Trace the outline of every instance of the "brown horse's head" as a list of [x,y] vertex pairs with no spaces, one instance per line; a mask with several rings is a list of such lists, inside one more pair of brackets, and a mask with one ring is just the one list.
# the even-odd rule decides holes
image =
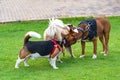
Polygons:
[[[87,33],[87,28],[86,27],[88,26],[86,24],[80,24],[80,25],[78,25],[78,27],[76,28],[75,27],[72,27],[72,28],[71,27],[69,33],[63,37],[63,39],[65,47],[70,47],[72,44],[74,44],[83,37],[87,36],[89,34]],[[84,36],[83,36],[83,33],[84,33]],[[86,34],[87,34],[87,35]]]
[[69,33],[63,37],[63,40],[65,47],[69,47],[73,44],[76,43],[77,39],[77,35],[78,33],[74,31],[71,29],[70,29]]

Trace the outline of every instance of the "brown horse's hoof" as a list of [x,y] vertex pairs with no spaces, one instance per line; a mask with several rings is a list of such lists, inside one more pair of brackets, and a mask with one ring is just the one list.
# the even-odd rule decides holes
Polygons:
[[96,59],[97,57],[97,55],[95,54],[93,54],[92,59]]

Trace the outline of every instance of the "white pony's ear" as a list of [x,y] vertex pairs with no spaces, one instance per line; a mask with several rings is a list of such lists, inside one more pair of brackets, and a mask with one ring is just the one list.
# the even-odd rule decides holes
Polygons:
[[56,20],[55,19],[55,17],[52,17],[52,21]]
[[53,21],[51,20],[53,19],[49,18],[49,22]]

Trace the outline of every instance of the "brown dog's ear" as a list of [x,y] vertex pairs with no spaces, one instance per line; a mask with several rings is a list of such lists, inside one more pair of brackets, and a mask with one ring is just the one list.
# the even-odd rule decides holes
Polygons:
[[85,28],[85,32],[88,31],[89,27],[89,23],[88,26],[86,23]]
[[84,32],[88,30],[88,25],[86,24],[81,24],[78,26],[84,29]]

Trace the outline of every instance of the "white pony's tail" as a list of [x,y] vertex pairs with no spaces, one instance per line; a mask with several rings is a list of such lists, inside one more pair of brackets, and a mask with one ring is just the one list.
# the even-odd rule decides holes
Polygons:
[[39,33],[32,31],[30,31],[26,33],[24,39],[24,44],[26,44],[29,40],[29,38],[33,37],[37,38],[41,38],[41,35]]

